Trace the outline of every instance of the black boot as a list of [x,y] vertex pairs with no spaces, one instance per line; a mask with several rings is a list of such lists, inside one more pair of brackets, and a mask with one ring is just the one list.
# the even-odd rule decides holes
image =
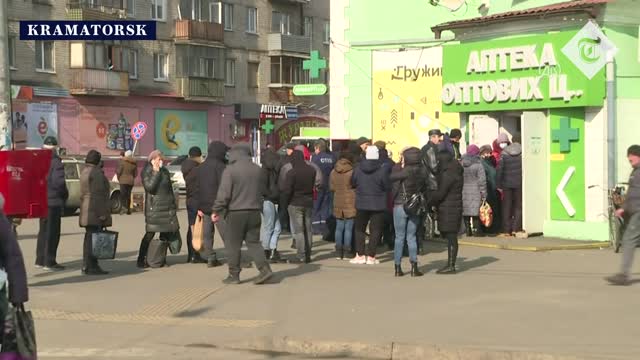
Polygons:
[[448,254],[447,265],[444,267],[436,271],[438,272],[435,273],[440,274],[449,274],[451,270],[452,252],[452,247],[450,244],[447,249],[448,249]]
[[411,277],[418,277],[423,276],[423,273],[419,270],[417,262],[411,262],[411,274],[410,272]]
[[469,237],[473,236],[473,228],[472,217],[465,217],[464,223],[465,227],[465,232],[467,237]]
[[240,284],[240,279],[238,274],[229,274],[227,278],[222,281],[225,284],[231,285],[232,284]]
[[266,249],[264,251],[265,257],[266,259],[270,259],[271,255],[271,252],[273,251]]
[[207,263],[207,267],[210,268],[216,267],[222,265],[219,261],[218,262],[217,256],[214,252],[213,254],[209,256]]
[[199,254],[199,253],[195,252],[191,257],[190,262],[194,264],[198,264],[207,263],[207,261],[203,259],[202,258]]
[[344,248],[341,246],[336,246],[336,259],[341,260],[345,259],[344,258]]
[[267,281],[272,277],[273,273],[268,264],[260,270],[260,275],[254,280],[254,284],[258,285],[263,284]]
[[271,263],[277,263],[281,262],[281,258],[280,254],[277,250],[273,250],[271,253],[271,257],[269,259]]
[[395,277],[400,277],[404,276],[404,274],[401,268],[401,265],[395,265]]

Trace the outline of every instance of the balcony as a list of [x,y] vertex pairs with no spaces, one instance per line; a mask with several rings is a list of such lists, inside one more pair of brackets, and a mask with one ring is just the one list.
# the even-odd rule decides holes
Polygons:
[[129,76],[128,72],[113,71],[94,69],[71,69],[71,74],[70,93],[73,95],[90,95],[113,96],[129,96]]
[[191,41],[216,42],[222,43],[224,40],[224,30],[222,24],[192,20],[175,20],[175,32],[174,39],[178,42],[186,41],[187,42]]
[[66,18],[69,20],[88,21],[92,20],[103,21],[116,20],[126,18],[126,9],[123,8],[121,0],[67,0],[66,6],[67,8]]
[[195,101],[220,102],[224,100],[224,81],[225,80],[199,77],[178,77],[176,80],[176,91],[178,95],[186,100]]
[[270,56],[285,55],[307,58],[311,51],[311,38],[306,36],[275,33],[268,35],[268,50]]

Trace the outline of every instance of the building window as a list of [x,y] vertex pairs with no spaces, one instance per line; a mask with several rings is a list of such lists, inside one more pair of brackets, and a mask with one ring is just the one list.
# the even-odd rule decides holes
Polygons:
[[16,67],[15,55],[16,53],[16,38],[12,36],[10,37],[9,38],[9,65],[11,69],[15,69]]
[[247,79],[247,84],[248,88],[258,88],[259,86],[259,63],[248,62],[248,66]]
[[257,20],[258,12],[257,8],[248,8],[247,11],[247,26],[246,31],[250,33],[257,34],[258,18]]
[[154,65],[154,80],[159,81],[168,81],[168,58],[166,54],[162,54],[154,53],[153,57]]
[[195,77],[214,78],[215,76],[215,60],[210,58],[198,58],[198,64],[194,72]]
[[227,59],[226,61],[225,68],[226,66],[225,73],[225,85],[231,87],[235,86],[235,60],[229,59]]
[[329,44],[330,42],[330,23],[329,21],[325,21],[324,26],[324,41],[323,39],[324,44]]
[[233,5],[231,4],[224,3],[223,6],[223,18],[224,30],[229,31],[233,31]]
[[136,0],[126,0],[127,10],[127,16],[130,17],[135,17],[135,14]]
[[312,38],[313,30],[313,18],[311,17],[304,17],[304,22],[303,35],[306,37]]
[[222,3],[218,2],[217,2],[210,3],[209,21],[213,23],[222,24]]
[[107,52],[104,44],[100,43],[86,43],[85,48],[85,60],[86,68],[99,69],[105,70],[108,62],[107,56]]
[[54,41],[35,41],[36,51],[36,71],[55,72],[54,53]]
[[278,12],[273,10],[272,15],[272,32],[277,33],[286,34],[290,34],[290,15],[288,14]]
[[138,51],[136,50],[130,49],[128,52],[128,66],[129,78],[132,79],[138,79]]
[[151,0],[151,18],[154,20],[165,21],[166,19],[166,0]]
[[271,84],[284,84],[288,85],[309,83],[309,72],[304,70],[303,69],[303,59],[283,56],[273,56],[271,59]]

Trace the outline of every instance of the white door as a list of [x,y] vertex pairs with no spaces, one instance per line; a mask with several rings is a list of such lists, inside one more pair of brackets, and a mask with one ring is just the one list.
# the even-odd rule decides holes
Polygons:
[[469,121],[468,125],[469,129],[469,144],[474,144],[478,146],[487,145],[491,145],[498,135],[499,129],[499,125],[497,120],[485,114],[480,115],[469,115]]
[[549,131],[548,118],[545,112],[524,112],[522,115],[521,126],[521,130],[523,150],[523,228],[528,234],[543,233],[544,221],[548,217],[549,209],[549,180],[548,149]]

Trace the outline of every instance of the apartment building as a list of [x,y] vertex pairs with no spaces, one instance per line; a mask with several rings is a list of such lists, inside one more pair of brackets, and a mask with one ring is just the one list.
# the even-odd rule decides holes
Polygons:
[[[136,146],[138,156],[157,148],[171,156],[184,155],[192,145],[205,148],[209,141],[255,141],[252,130],[260,126],[260,108],[262,104],[287,105],[295,109],[300,118],[305,113],[328,113],[328,96],[300,98],[291,95],[292,85],[311,81],[301,65],[312,49],[319,51],[322,57],[328,58],[329,0],[231,0],[224,2],[209,0],[7,0],[9,4],[9,45],[11,69],[13,120],[20,146],[39,147],[47,136],[55,136],[69,154],[84,154],[90,149],[97,149],[107,155],[115,155],[134,146],[129,134],[131,126],[140,120],[148,125],[146,133]],[[65,42],[19,41],[19,20],[106,20],[129,19],[157,21],[157,41],[100,42],[74,41]],[[328,83],[328,70],[322,70],[321,77],[312,81]],[[275,127],[288,125],[281,120]]]

